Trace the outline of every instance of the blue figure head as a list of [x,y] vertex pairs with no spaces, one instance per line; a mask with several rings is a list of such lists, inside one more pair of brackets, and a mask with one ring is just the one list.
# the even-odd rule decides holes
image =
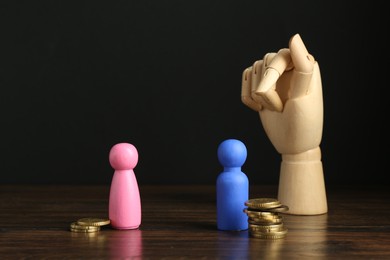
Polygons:
[[246,147],[244,143],[238,140],[234,139],[227,139],[220,144],[218,148],[218,158],[220,163],[225,167],[241,167],[244,163],[246,161],[247,155],[247,151]]

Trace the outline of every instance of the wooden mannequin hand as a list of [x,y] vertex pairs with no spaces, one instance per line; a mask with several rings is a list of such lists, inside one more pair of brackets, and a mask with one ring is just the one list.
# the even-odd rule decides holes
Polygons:
[[318,63],[314,59],[308,52],[299,34],[296,34],[290,39],[289,48],[285,48],[278,51],[278,53],[267,53],[262,60],[258,60],[250,67],[244,70],[242,81],[242,102],[249,107],[259,113],[264,130],[277,151],[281,154],[299,154],[319,147],[322,138],[323,120],[323,105],[321,77]]
[[323,214],[327,212],[327,202],[321,157],[320,144],[322,136],[323,120],[323,102],[321,77],[318,63],[314,59],[308,52],[300,36],[296,34],[290,39],[289,48],[284,48],[275,53],[267,53],[262,60],[258,60],[250,67],[244,70],[242,81],[242,102],[249,107],[259,113],[262,124],[268,137],[276,149],[282,156],[279,180],[278,198],[281,203],[289,207],[288,214],[305,215],[312,215]]

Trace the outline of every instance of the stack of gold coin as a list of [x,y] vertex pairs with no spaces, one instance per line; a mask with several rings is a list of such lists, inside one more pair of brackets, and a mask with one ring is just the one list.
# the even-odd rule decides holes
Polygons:
[[250,199],[244,203],[248,207],[243,210],[248,216],[249,232],[252,237],[270,239],[277,239],[282,238],[286,236],[288,229],[283,225],[282,216],[278,215],[280,213],[288,211],[288,207],[286,205],[282,205],[277,199],[271,198],[258,198],[254,199]]
[[100,231],[101,227],[110,224],[110,220],[109,219],[95,218],[82,218],[74,222],[73,221],[70,225],[70,231],[75,232],[89,233],[96,232]]

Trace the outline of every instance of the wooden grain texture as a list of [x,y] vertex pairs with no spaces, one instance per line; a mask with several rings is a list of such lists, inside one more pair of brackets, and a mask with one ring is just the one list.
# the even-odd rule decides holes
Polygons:
[[[328,188],[329,211],[325,214],[316,216],[283,215],[284,223],[289,231],[285,238],[277,240],[266,240],[249,237],[247,231],[235,232],[218,231],[216,227],[215,186],[140,186],[142,205],[142,223],[138,230],[118,231],[105,226],[99,233],[86,234],[69,232],[69,223],[83,217],[99,217],[104,218],[108,216],[109,186],[56,186],[2,185],[0,189],[0,259],[390,259],[390,195],[387,187],[346,187]],[[275,197],[277,193],[277,186],[250,186],[250,197]]]

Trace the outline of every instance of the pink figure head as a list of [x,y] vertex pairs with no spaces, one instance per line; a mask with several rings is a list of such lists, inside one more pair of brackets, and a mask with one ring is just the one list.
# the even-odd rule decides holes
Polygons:
[[116,170],[132,170],[137,165],[138,161],[138,152],[134,145],[133,145],[129,143],[118,143],[111,148],[109,155],[109,161],[112,167]]

